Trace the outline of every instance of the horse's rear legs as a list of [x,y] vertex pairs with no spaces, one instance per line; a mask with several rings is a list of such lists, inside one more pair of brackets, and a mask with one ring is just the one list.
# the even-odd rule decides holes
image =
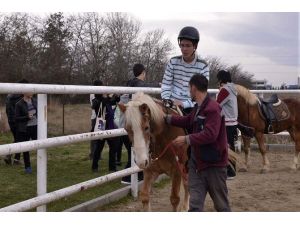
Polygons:
[[299,139],[298,137],[295,141],[295,152],[292,165],[291,164],[291,169],[295,171],[297,170],[298,167],[299,169],[299,164],[300,148],[300,136],[299,134]]
[[258,131],[255,135],[257,141],[259,146],[259,149],[263,158],[263,168],[261,169],[261,173],[265,173],[269,171],[270,169],[270,164],[268,159],[267,154],[264,138],[264,134],[260,132],[258,134]]
[[249,164],[250,152],[250,144],[251,138],[246,137],[242,135],[243,144],[243,148],[245,155],[245,167],[240,168],[239,171],[242,172],[247,172],[249,168]]

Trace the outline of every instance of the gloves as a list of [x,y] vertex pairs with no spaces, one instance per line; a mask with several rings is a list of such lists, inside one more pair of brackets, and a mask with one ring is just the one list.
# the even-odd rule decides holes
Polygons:
[[162,99],[163,105],[167,108],[173,108],[174,105],[172,100],[170,99]]

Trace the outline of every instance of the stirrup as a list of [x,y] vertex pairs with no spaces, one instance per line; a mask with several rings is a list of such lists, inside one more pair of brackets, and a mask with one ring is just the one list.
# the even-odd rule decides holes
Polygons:
[[269,125],[268,128],[268,134],[274,134],[273,126],[271,125]]

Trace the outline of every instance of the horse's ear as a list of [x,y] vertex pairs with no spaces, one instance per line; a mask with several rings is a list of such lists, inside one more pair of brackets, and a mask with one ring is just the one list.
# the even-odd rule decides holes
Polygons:
[[125,113],[126,109],[126,106],[122,103],[118,103],[118,107],[120,108],[121,112]]
[[143,104],[139,106],[139,108],[142,113],[142,114],[147,113],[145,112],[149,109],[148,108],[147,104],[143,103]]

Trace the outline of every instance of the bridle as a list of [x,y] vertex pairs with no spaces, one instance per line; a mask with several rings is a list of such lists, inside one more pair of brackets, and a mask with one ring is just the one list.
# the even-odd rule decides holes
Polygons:
[[167,144],[167,145],[163,150],[157,157],[153,158],[152,155],[153,151],[151,152],[149,152],[150,164],[153,163],[157,162],[159,160],[165,155],[168,150],[170,150],[173,155],[174,155],[176,163],[176,166],[180,173],[182,178],[185,183],[187,182],[187,172],[184,164],[180,163],[179,161],[179,157],[176,153],[176,151],[173,143],[171,140],[171,142]]
[[[154,157],[153,155],[156,154],[155,143],[155,137],[151,135],[150,134],[150,138],[149,155],[150,165],[158,161],[165,155],[168,150],[171,151],[175,158],[176,162],[177,169],[178,169],[185,183],[186,181],[187,183],[187,173],[185,167],[185,165],[179,162],[179,157],[176,153],[176,150],[174,146],[172,141],[166,145],[166,147],[160,152],[158,156]],[[163,105],[168,115],[171,110],[180,114],[182,113],[179,110],[178,106],[174,105],[172,100],[170,99],[164,99],[163,101]]]

